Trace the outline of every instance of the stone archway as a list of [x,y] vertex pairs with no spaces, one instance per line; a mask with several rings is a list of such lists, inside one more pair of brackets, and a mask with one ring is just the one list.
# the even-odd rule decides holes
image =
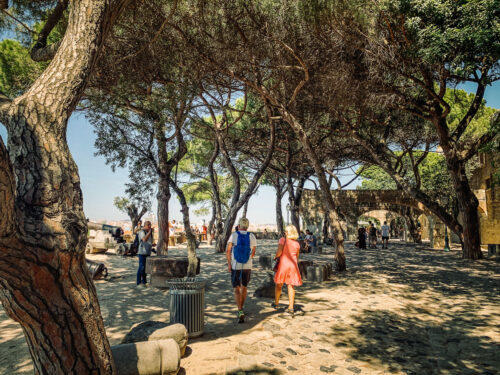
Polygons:
[[[357,231],[357,219],[364,212],[376,210],[382,210],[394,212],[399,214],[405,218],[407,222],[414,221],[411,229],[415,235],[417,218],[423,214],[428,218],[429,226],[428,231],[432,234],[431,239],[431,246],[438,248],[444,246],[444,224],[436,217],[422,204],[401,190],[335,190],[331,192],[337,206],[338,215],[344,220],[343,227],[345,230],[347,239],[355,239]],[[300,214],[305,226],[315,232],[319,238],[321,237],[326,207],[323,203],[320,191],[305,189],[302,194],[301,209]]]

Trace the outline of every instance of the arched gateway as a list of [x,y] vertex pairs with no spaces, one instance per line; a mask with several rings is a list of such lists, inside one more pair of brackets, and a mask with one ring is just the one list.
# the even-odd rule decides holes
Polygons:
[[[407,222],[412,218],[416,219],[423,214],[427,217],[429,225],[429,238],[433,247],[440,248],[444,247],[444,224],[431,213],[426,207],[403,191],[399,190],[333,190],[331,193],[337,206],[337,211],[339,215],[344,221],[343,226],[346,231],[347,239],[354,240],[357,229],[357,219],[367,211],[382,210],[389,211],[400,215],[405,218]],[[325,206],[321,191],[305,189],[302,195],[300,214],[305,226],[312,229],[320,235],[326,213]]]

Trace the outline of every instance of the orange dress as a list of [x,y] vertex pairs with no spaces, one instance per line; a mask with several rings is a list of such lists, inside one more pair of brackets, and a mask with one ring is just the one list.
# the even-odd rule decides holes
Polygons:
[[299,252],[300,248],[300,243],[294,240],[286,239],[284,237],[279,240],[279,245],[284,245],[282,253],[280,259],[279,265],[274,278],[275,283],[280,284],[285,283],[288,285],[298,286],[302,285],[302,282],[300,272],[298,266],[297,256]]

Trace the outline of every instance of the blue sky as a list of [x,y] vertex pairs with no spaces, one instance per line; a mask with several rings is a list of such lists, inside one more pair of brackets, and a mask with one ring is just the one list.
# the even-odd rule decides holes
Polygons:
[[[79,168],[81,183],[84,199],[84,209],[86,216],[93,220],[103,219],[108,220],[117,220],[128,219],[127,215],[120,212],[113,205],[114,196],[122,196],[124,192],[124,186],[128,179],[127,170],[119,169],[114,172],[105,164],[104,157],[94,156],[95,150],[94,146],[95,138],[91,125],[80,112],[71,117],[68,126],[67,138],[70,150]],[[264,186],[260,188],[257,194],[250,199],[248,214],[250,222],[258,224],[268,224],[275,223],[275,197],[273,188]],[[485,98],[489,107],[500,108],[500,83],[498,82],[486,90]],[[170,206],[171,218],[178,220],[182,218],[179,205],[174,194]],[[286,221],[286,210],[287,196],[282,200],[283,214]],[[6,141],[6,132],[4,127],[0,124],[0,136]],[[460,87],[470,91],[474,90],[474,85],[464,85]],[[192,221],[199,222],[203,217],[196,217],[192,212]],[[348,188],[355,188],[355,183]],[[156,205],[152,210],[156,210]]]

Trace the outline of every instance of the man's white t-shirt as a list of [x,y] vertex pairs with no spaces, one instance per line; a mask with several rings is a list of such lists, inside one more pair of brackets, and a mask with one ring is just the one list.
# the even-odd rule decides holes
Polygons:
[[[236,261],[234,257],[234,248],[237,244],[238,238],[238,234],[235,232],[233,232],[228,242],[233,244],[233,247],[231,253],[231,268],[234,270],[248,269],[252,269],[252,258],[251,255],[247,263],[243,264]],[[254,234],[250,232],[250,248],[253,249],[257,244],[256,238]],[[245,235],[248,231],[240,231],[241,234]]]
[[390,227],[387,225],[382,225],[381,229],[382,235],[382,237],[389,237],[389,233]]

